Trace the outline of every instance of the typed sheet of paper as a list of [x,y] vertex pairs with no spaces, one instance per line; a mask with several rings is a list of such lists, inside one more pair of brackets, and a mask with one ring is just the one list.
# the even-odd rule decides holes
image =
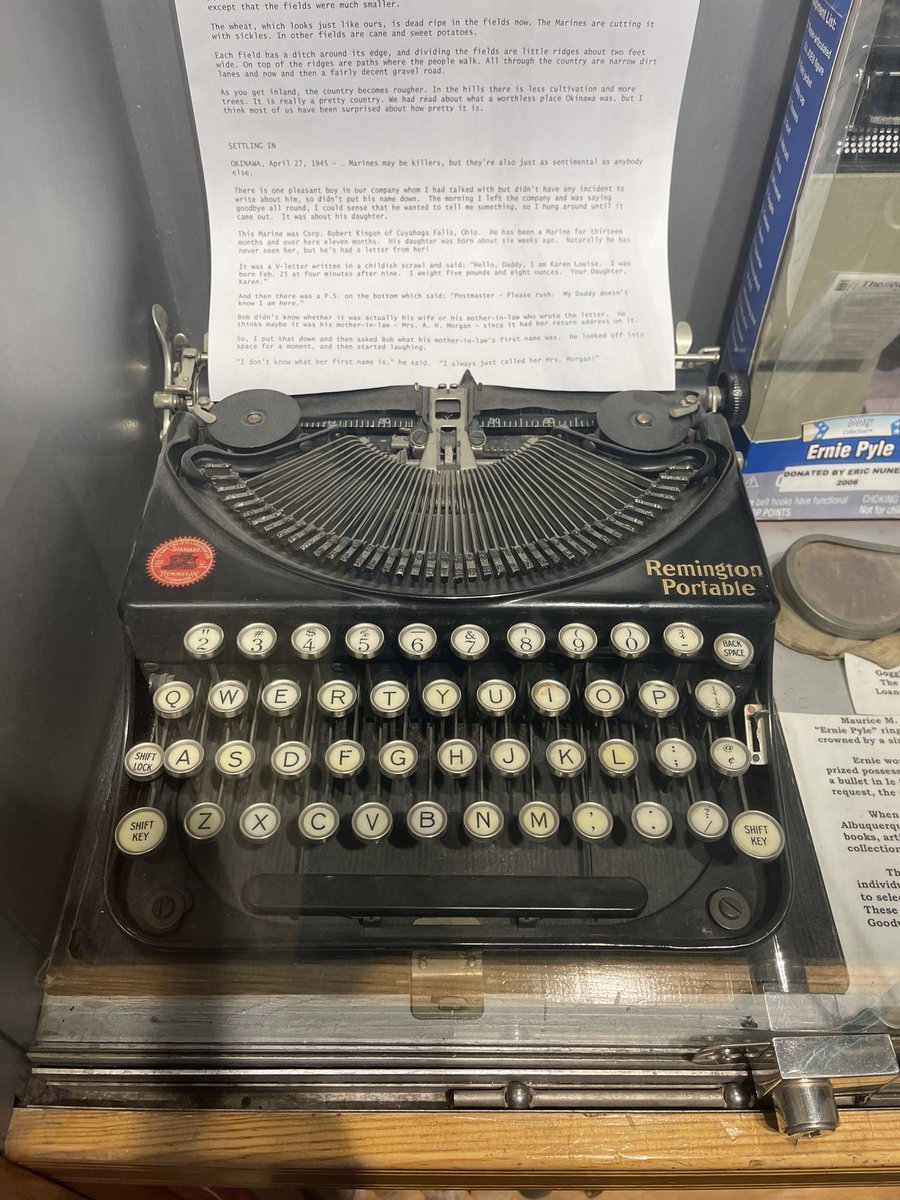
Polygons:
[[455,383],[467,367],[482,382],[560,389],[664,388],[673,386],[673,344],[667,256],[668,201],[674,134],[699,0],[554,0],[554,4],[461,0],[451,6],[433,0],[176,0],[205,177],[212,245],[211,388],[214,398],[253,385],[303,392],[410,383]]

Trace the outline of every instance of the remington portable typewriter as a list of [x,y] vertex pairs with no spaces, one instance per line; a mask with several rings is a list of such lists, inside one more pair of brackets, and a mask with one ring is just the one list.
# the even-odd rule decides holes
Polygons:
[[146,944],[185,951],[414,944],[575,945],[693,949],[749,947],[777,928],[791,899],[792,860],[810,851],[784,810],[769,698],[776,600],[743,489],[726,415],[739,420],[746,401],[739,382],[710,389],[693,374],[672,393],[561,394],[480,386],[467,374],[458,385],[297,396],[246,390],[212,405],[188,401],[170,420],[120,607],[134,655],[131,713],[108,834],[106,901],[122,928]]

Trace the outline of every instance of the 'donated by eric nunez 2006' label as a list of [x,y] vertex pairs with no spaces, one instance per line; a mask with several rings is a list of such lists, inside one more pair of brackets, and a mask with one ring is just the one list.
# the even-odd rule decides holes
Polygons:
[[716,597],[753,597],[758,593],[757,585],[750,580],[765,578],[762,565],[725,562],[706,562],[696,559],[686,562],[666,562],[656,559],[646,559],[645,566],[647,575],[659,580],[663,595],[685,597],[705,596]]

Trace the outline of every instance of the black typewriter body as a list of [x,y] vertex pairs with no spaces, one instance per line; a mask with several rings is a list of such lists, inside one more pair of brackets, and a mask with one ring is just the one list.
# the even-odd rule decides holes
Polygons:
[[467,376],[458,388],[396,389],[295,399],[268,392],[238,393],[204,414],[180,413],[168,429],[123,593],[122,614],[134,659],[130,722],[113,800],[105,878],[107,905],[122,928],[145,946],[194,954],[435,944],[735,951],[753,945],[777,928],[791,904],[798,859],[807,877],[818,877],[785,799],[774,748],[770,674],[777,604],[725,421],[694,392],[581,395],[480,388]]

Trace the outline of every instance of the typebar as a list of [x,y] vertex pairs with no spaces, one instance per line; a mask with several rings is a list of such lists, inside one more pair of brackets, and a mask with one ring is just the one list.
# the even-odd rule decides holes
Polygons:
[[628,877],[576,878],[542,877],[452,876],[448,877],[418,876],[265,874],[250,878],[243,888],[243,898],[249,909],[264,915],[417,916],[496,916],[529,918],[546,917],[628,917],[640,914],[647,901],[646,889],[638,880]]

